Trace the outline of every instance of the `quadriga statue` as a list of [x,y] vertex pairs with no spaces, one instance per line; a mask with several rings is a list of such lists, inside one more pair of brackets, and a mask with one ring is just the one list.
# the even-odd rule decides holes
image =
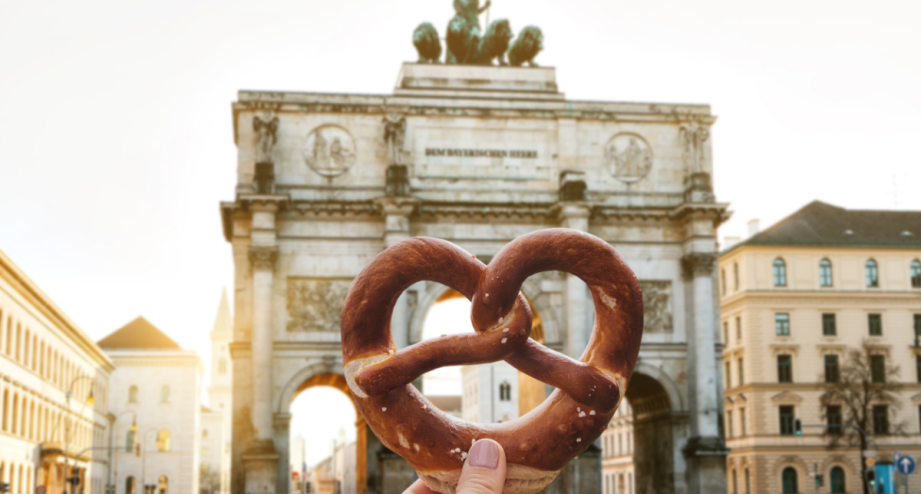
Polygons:
[[[498,64],[518,66],[527,63],[531,66],[536,66],[533,59],[542,48],[543,37],[540,28],[533,26],[526,27],[511,46],[509,46],[514,34],[508,21],[504,19],[497,20],[490,24],[484,35],[480,32],[479,15],[490,6],[489,0],[481,8],[478,0],[454,0],[455,16],[449,21],[446,38],[447,50],[445,62],[451,64],[494,65],[494,60],[498,60]],[[431,23],[425,22],[418,26],[413,35],[413,42],[419,55],[418,63],[438,63],[442,52],[442,48],[438,33]],[[508,62],[505,61],[508,52]]]

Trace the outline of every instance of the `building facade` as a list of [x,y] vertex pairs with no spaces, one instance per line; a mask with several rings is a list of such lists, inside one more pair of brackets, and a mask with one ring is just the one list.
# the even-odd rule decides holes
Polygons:
[[518,370],[503,361],[475,366],[465,366],[461,367],[462,387],[462,418],[467,421],[482,423],[499,423],[508,421],[519,417]]
[[[649,491],[680,494],[725,491],[725,449],[719,424],[722,408],[718,344],[718,302],[715,297],[716,227],[728,217],[726,204],[717,203],[711,187],[712,161],[710,127],[715,121],[708,106],[566,100],[557,86],[555,69],[404,64],[392,95],[375,95],[242,91],[233,106],[237,185],[234,200],[221,205],[225,237],[232,247],[235,270],[234,326],[231,353],[233,365],[233,493],[283,493],[288,487],[290,403],[299,392],[318,383],[343,383],[339,319],[350,281],[376,254],[406,237],[427,236],[447,239],[486,262],[515,237],[541,228],[564,227],[590,232],[617,248],[641,280],[647,314],[642,348],[627,400],[645,402],[651,411],[635,423],[636,452],[647,456],[636,464],[635,476],[654,479]],[[592,299],[580,279],[557,271],[533,275],[522,288],[543,325],[545,346],[579,358],[591,333]],[[390,329],[396,348],[419,342],[426,312],[450,288],[424,280],[410,287],[398,299]],[[390,457],[366,426],[357,424],[357,493],[402,492],[400,485],[385,486],[382,471]],[[550,492],[601,490],[600,449],[592,447],[564,470]],[[529,403],[543,399],[529,394]]]
[[[602,448],[602,465],[603,489],[602,494],[634,494],[634,468],[633,455],[634,451],[633,436],[633,411],[629,401],[621,404],[608,426],[601,437]],[[645,489],[640,489],[645,493]]]
[[[232,340],[232,319],[228,297],[225,290],[222,294],[214,326],[210,334],[211,342],[211,355],[210,384],[208,388],[209,407],[202,407],[202,462],[201,473],[208,472],[210,492],[228,493],[230,488],[230,451],[232,382],[230,368],[229,344]],[[216,476],[217,478],[217,491],[213,491]]]
[[0,250],[0,483],[7,483],[11,494],[31,494],[39,487],[48,492],[72,492],[72,486],[65,481],[76,476],[79,480],[80,491],[86,494],[104,494],[107,482],[109,454],[106,448],[111,427],[108,411],[110,379],[114,369],[113,362],[4,253]]
[[97,342],[115,364],[116,370],[112,373],[110,410],[115,422],[113,440],[113,479],[116,494],[136,494],[199,493],[199,483],[202,428],[201,423],[201,386],[202,364],[195,352],[185,350],[144,318],[140,317]]
[[[726,444],[732,449],[727,461],[727,481],[730,493],[812,492],[815,473],[823,476],[823,492],[863,492],[860,445],[843,440],[832,447],[832,436],[822,434],[839,423],[850,423],[847,403],[819,399],[832,383],[843,382],[849,374],[850,352],[858,349],[869,366],[869,386],[897,385],[894,402],[874,401],[866,402],[869,421],[865,425],[879,463],[891,462],[894,450],[918,458],[921,453],[921,355],[916,338],[921,334],[921,212],[849,210],[815,201],[771,228],[725,250],[719,261]],[[910,492],[921,488],[916,474],[908,477]],[[795,418],[803,424],[801,438],[794,430]],[[888,374],[885,370],[898,366],[899,374]]]

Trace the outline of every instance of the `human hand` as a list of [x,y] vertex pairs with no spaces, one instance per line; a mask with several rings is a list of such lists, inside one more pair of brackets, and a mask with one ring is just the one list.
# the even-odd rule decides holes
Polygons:
[[[464,463],[458,484],[456,494],[501,494],[505,483],[506,475],[506,459],[504,451],[498,443],[492,440],[485,439],[476,442],[469,451],[469,455]],[[406,490],[403,494],[436,494],[419,479]]]

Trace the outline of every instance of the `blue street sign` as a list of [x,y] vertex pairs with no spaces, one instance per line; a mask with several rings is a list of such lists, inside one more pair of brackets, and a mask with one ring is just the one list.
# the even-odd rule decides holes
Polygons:
[[913,473],[915,469],[915,461],[911,457],[907,456],[901,456],[898,461],[897,465],[898,471],[904,475],[909,475]]

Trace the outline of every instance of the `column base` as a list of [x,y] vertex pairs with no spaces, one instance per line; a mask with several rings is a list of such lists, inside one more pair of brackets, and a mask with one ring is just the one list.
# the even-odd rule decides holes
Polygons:
[[726,463],[726,458],[729,452],[721,438],[717,437],[694,437],[689,439],[687,444],[683,451],[688,465],[688,494],[700,494],[718,492],[727,492]]
[[276,450],[273,441],[269,439],[253,441],[242,456],[245,474],[245,494],[276,494],[276,468],[280,455]]

